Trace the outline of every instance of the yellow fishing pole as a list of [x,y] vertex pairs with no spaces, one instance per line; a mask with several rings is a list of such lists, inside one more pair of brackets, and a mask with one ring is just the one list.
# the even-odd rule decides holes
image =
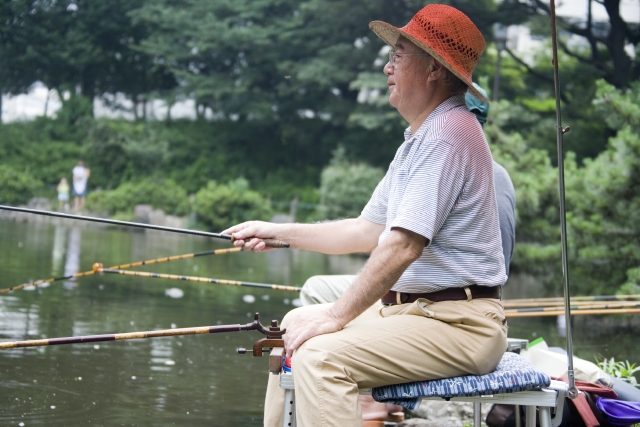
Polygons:
[[[640,308],[640,302],[636,301],[612,301],[592,302],[588,302],[572,302],[571,307],[572,310],[595,309],[627,308]],[[505,306],[504,308],[508,310],[521,312],[530,311],[551,311],[563,309],[563,306],[557,305],[535,305],[537,306],[513,307]]]
[[[229,248],[225,249],[219,249],[181,255],[171,256],[125,264],[109,267],[109,269],[119,270],[148,265],[178,260],[187,259],[203,256],[212,255],[220,255],[241,252],[243,248]],[[27,283],[0,290],[0,294],[7,293],[15,290],[19,290],[24,288],[34,286],[34,287],[48,283],[52,283],[57,281],[74,279],[95,274],[96,272],[96,266],[103,267],[103,264],[95,263],[92,270],[91,270],[62,277],[39,280],[31,283]]]
[[[620,309],[578,309],[569,311],[571,315],[598,315],[621,314],[633,314],[640,313],[640,308],[622,308]],[[509,310],[505,310],[505,318],[531,317],[537,317],[556,316],[565,315],[566,313],[563,306],[563,310],[543,311],[531,311]]]
[[253,287],[287,291],[298,292],[302,289],[299,287],[274,284],[270,284],[229,280],[192,276],[188,276],[156,273],[113,269],[105,269],[98,266],[94,265],[94,271],[97,273],[107,273],[141,277],[152,278],[158,278],[172,280],[191,281],[196,282],[227,285]]
[[[502,302],[505,308],[509,307],[511,308],[526,307],[535,307],[543,305],[562,304],[565,300],[561,297],[551,297],[547,298],[532,298],[503,300]],[[605,301],[620,301],[640,299],[640,294],[633,294],[629,295],[607,295],[585,296],[571,296],[572,304],[579,303]]]

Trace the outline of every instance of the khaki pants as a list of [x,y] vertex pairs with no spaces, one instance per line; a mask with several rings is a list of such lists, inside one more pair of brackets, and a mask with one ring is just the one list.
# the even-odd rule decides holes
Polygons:
[[333,303],[341,296],[354,281],[357,275],[319,275],[310,277],[303,286],[300,294],[300,298],[304,306],[318,304]]
[[[490,299],[436,302],[421,299],[413,303],[387,307],[377,304],[370,308],[340,331],[314,337],[303,344],[292,356],[292,370],[296,388],[297,422],[299,427],[361,427],[363,423],[358,402],[358,389],[471,374],[481,375],[494,371],[506,348],[506,325],[501,301]],[[278,375],[270,375],[265,404],[265,427],[278,427],[282,426],[284,390],[280,389]],[[299,313],[326,310],[330,305],[303,306],[288,313],[282,323],[283,328]]]

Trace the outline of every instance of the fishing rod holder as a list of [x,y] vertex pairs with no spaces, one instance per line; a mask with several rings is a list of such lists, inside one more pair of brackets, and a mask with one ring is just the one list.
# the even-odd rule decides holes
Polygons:
[[[255,342],[253,346],[253,357],[262,357],[263,353],[268,351],[272,348],[279,347],[284,347],[284,341],[282,337],[286,332],[286,330],[280,328],[277,320],[272,320],[271,325],[267,328],[259,322],[259,313],[256,313],[253,322],[246,325],[244,329],[247,330],[256,330],[266,335],[266,337]],[[238,348],[237,350],[238,354],[246,354],[246,348]]]

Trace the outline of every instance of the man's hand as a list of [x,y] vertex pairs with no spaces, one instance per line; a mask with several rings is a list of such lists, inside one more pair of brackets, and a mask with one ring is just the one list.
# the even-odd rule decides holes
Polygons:
[[285,343],[286,357],[291,357],[294,351],[299,347],[307,340],[315,336],[336,332],[344,328],[331,314],[329,310],[318,313],[313,313],[299,314],[286,328],[286,333],[283,338]]
[[267,247],[263,241],[257,239],[265,239],[276,238],[277,224],[259,221],[249,221],[234,226],[223,231],[222,234],[230,234],[234,236],[235,240],[233,244],[237,247],[243,247],[244,250],[250,250],[254,252],[259,252],[273,250],[274,248]]

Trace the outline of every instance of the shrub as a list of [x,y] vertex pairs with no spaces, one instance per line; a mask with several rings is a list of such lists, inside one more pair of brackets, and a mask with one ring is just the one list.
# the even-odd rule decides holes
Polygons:
[[42,187],[42,182],[28,174],[14,169],[7,165],[0,165],[0,204],[17,205],[27,203],[33,196],[35,191]]
[[197,192],[195,196],[194,209],[200,222],[214,230],[221,230],[238,223],[250,220],[268,220],[273,213],[267,200],[256,192],[250,190],[248,181],[242,177],[230,182],[226,185],[211,181],[203,188]]
[[377,185],[384,176],[384,170],[361,163],[354,164],[346,161],[343,150],[337,149],[331,164],[322,171],[321,178],[319,216],[329,219],[358,217],[371,196]]
[[170,180],[148,178],[138,182],[128,182],[111,191],[97,191],[89,194],[87,201],[87,208],[94,211],[106,212],[112,215],[117,213],[122,214],[130,213],[137,204],[148,204],[169,214],[184,215],[189,212],[189,201],[185,190],[174,182]]
[[640,371],[640,367],[637,368],[635,364],[631,364],[628,360],[624,361],[616,361],[613,357],[609,359],[605,358],[601,360],[596,356],[596,362],[599,368],[601,369],[611,376],[626,382],[636,387],[640,387],[634,375],[636,372]]

